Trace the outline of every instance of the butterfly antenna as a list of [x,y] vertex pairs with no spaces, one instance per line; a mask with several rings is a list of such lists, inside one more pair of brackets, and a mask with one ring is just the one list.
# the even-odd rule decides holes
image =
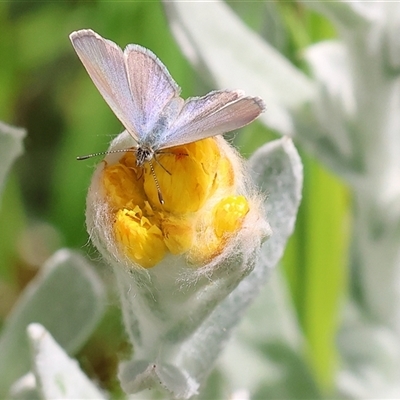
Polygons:
[[165,203],[161,192],[158,180],[155,173],[153,165],[151,161],[149,161],[149,162],[151,173],[154,179],[157,190],[159,202],[163,205]]
[[120,150],[115,150],[100,152],[82,156],[77,156],[77,160],[85,160],[93,157],[115,153],[125,152],[130,151],[134,151],[134,149],[118,149]]

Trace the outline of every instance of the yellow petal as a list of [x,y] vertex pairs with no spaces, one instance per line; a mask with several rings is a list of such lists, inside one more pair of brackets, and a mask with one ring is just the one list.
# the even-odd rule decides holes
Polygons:
[[230,236],[240,229],[244,218],[249,210],[249,206],[247,200],[244,196],[227,196],[217,203],[211,213],[205,213],[202,217],[202,221],[193,244],[189,252],[188,257],[189,262],[196,264],[201,264],[206,262],[220,254],[223,250]]
[[243,219],[249,211],[249,205],[246,198],[243,196],[228,196],[222,200],[215,206],[214,211],[214,230],[217,237],[223,237],[226,233],[231,233],[239,229],[242,223]]
[[[162,209],[177,214],[182,214],[194,212],[201,208],[214,190],[213,183],[216,177],[217,170],[220,153],[214,138],[207,139],[181,146],[165,149],[162,154],[157,155],[157,161],[153,161],[154,170],[164,202]],[[150,164],[145,164],[144,189],[152,205],[156,207],[161,207],[158,196],[158,192],[156,183],[151,171]]]
[[138,264],[145,268],[151,268],[161,261],[164,257],[167,251],[166,245],[164,243],[162,232],[159,227],[151,223],[147,218],[142,216],[141,210],[138,207],[133,210],[122,209],[117,212],[114,224],[114,229],[115,237],[122,250],[127,256]]
[[216,184],[219,188],[223,187],[224,188],[231,188],[234,186],[235,182],[235,176],[232,164],[228,158],[224,156],[220,158],[218,165]]
[[[136,263],[146,268],[152,267],[162,260],[168,252],[175,255],[185,254],[189,262],[199,264],[207,261],[223,251],[228,235],[240,228],[243,219],[249,209],[247,201],[243,196],[228,195],[235,192],[235,172],[229,156],[225,154],[225,150],[220,150],[218,141],[213,137],[204,140],[163,150],[162,154],[158,153],[152,162],[155,178],[151,171],[151,165],[146,162],[143,168],[136,166],[136,156],[134,151],[128,151],[115,165],[106,165],[103,174],[103,183],[109,203],[112,207],[115,221],[114,226],[115,237],[120,247],[126,255]],[[165,204],[160,204],[157,183]],[[223,200],[219,200],[214,196],[224,196]]]
[[169,251],[173,254],[181,254],[189,250],[192,245],[194,232],[193,231],[193,222],[189,219],[177,218],[170,216],[163,220],[161,224],[165,243]]
[[[107,166],[104,168],[103,175],[103,185],[105,189],[108,200],[113,209],[118,209],[125,208],[130,204],[143,206],[145,196],[143,186],[143,177],[138,176],[138,171],[128,163],[124,163],[127,158],[123,157],[118,164]],[[128,161],[131,157],[128,152],[127,157]]]

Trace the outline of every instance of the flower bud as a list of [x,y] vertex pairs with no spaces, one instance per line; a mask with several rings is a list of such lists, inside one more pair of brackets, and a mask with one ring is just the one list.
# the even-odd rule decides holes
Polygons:
[[[87,221],[89,230],[100,250],[106,257],[121,260],[130,268],[151,268],[159,264],[168,255],[182,256],[187,263],[199,267],[203,264],[211,262],[214,256],[222,254],[227,243],[235,238],[241,229],[248,231],[249,243],[240,243],[239,247],[248,246],[254,239],[253,234],[263,238],[268,232],[268,227],[262,216],[259,203],[249,191],[239,156],[222,138],[211,138],[167,149],[157,154],[151,164],[147,161],[143,168],[136,166],[135,148],[129,148],[125,154],[110,154],[98,168],[94,178],[88,200]],[[249,227],[246,219],[259,221],[258,225]],[[115,143],[109,150],[116,150]],[[160,203],[160,193],[164,202]]]
[[[173,380],[192,382],[186,371],[190,359],[182,355],[186,350],[184,344],[191,338],[197,338],[202,325],[213,311],[236,287],[253,268],[262,243],[271,233],[259,198],[238,154],[222,137],[215,137],[163,150],[141,168],[136,166],[135,149],[126,130],[111,143],[110,151],[127,149],[126,152],[109,154],[97,168],[93,177],[87,200],[87,226],[92,240],[106,260],[112,265],[119,286],[125,325],[134,347],[134,360],[123,365],[120,375],[121,383],[127,392],[134,392],[150,386],[162,378],[153,378],[160,370]],[[196,383],[189,391],[195,393]]]

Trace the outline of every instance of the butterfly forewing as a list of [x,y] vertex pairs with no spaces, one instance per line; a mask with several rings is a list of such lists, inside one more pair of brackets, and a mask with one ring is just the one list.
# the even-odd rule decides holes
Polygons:
[[164,143],[160,144],[160,148],[170,147],[192,142],[238,129],[250,123],[264,111],[265,106],[262,100],[257,97],[247,97],[240,91],[214,91],[205,96],[198,98],[191,98],[186,101],[180,113],[170,127],[164,138]]
[[169,73],[165,66],[161,62],[151,51],[138,45],[128,45],[124,52],[129,84],[133,101],[137,115],[135,118],[140,122],[142,135],[141,140],[146,141],[148,135],[151,135],[154,128],[158,121],[163,117],[168,118],[167,106],[174,97],[179,97],[180,89]]
[[141,133],[139,130],[140,126],[137,122],[137,118],[138,112],[135,108],[132,98],[122,50],[114,43],[104,39],[91,30],[80,30],[71,34],[70,38],[74,48],[92,80],[109,106],[130,134],[138,141]]

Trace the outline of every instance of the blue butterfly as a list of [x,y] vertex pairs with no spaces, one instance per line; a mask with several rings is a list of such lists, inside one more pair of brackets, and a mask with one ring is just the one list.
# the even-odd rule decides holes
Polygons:
[[[109,106],[135,141],[136,145],[135,152],[138,166],[151,161],[160,150],[193,142],[240,128],[250,123],[266,109],[262,98],[245,96],[241,90],[215,90],[201,97],[192,97],[185,100],[180,97],[180,88],[173,79],[164,65],[151,51],[137,44],[129,44],[124,51],[112,41],[103,38],[92,30],[79,30],[69,35],[74,48],[92,80]],[[83,160],[89,156],[79,157]]]

